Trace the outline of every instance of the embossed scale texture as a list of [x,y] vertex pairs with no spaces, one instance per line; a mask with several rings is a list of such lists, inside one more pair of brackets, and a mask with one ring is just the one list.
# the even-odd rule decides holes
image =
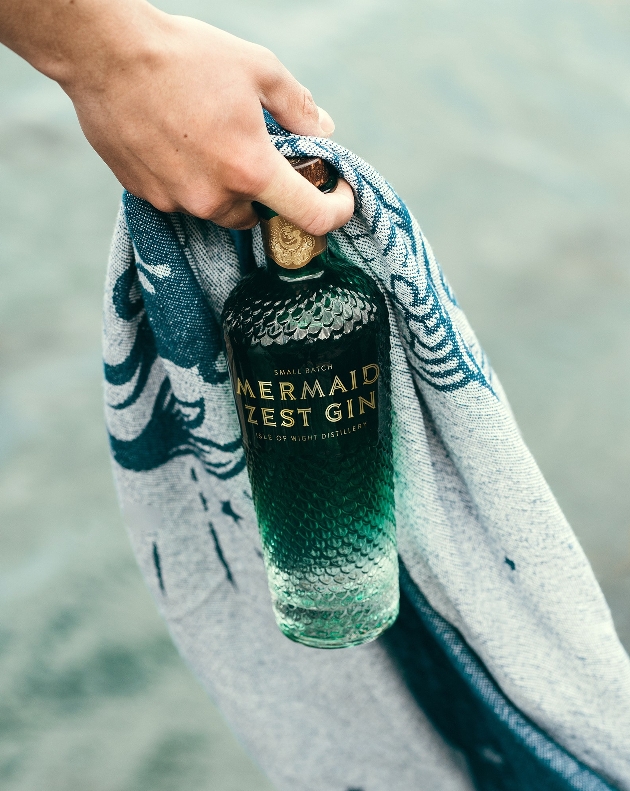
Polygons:
[[392,472],[389,448],[381,441],[375,446],[364,448],[357,442],[347,454],[325,458],[305,457],[300,465],[291,455],[278,453],[271,465],[265,453],[251,459],[250,473],[257,504],[259,522],[274,606],[280,627],[287,635],[305,642],[326,645],[359,643],[381,631],[396,616],[398,603],[398,575],[393,512]]
[[276,289],[265,271],[257,272],[241,281],[232,293],[224,311],[224,324],[233,338],[245,345],[285,345],[319,340],[336,339],[353,332],[359,326],[375,320],[378,313],[384,310],[382,296],[373,282],[357,267],[347,265],[349,272],[340,267],[334,269],[334,282],[330,283],[328,278],[302,282],[301,287],[278,280]]
[[[248,467],[261,535],[271,594],[278,626],[290,638],[318,647],[341,647],[371,640],[395,620],[398,610],[398,572],[395,530],[390,423],[387,419],[377,444],[366,444],[360,434],[317,446],[305,444],[248,450]],[[332,349],[349,348],[367,331],[378,337],[380,370],[389,390],[389,334],[385,301],[375,283],[356,267],[348,264],[332,265],[321,278],[289,284],[260,271],[243,280],[229,298],[224,311],[224,323],[236,356],[258,345],[267,347],[280,367],[283,352],[294,354],[302,346],[310,359],[325,359]]]

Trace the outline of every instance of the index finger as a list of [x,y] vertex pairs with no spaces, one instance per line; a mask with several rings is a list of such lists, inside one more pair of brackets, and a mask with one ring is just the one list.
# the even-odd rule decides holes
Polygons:
[[285,158],[278,153],[278,161],[270,182],[255,199],[305,231],[316,236],[320,236],[340,227],[348,222],[354,211],[354,194],[346,181],[340,178],[337,187],[333,192],[323,193],[295,170]]

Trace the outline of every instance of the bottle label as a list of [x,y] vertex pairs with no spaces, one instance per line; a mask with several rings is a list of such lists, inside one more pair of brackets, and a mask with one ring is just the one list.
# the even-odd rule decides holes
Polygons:
[[312,236],[282,217],[277,215],[268,220],[261,220],[261,227],[266,254],[280,266],[286,269],[300,269],[325,250],[327,246],[326,236]]
[[341,440],[353,438],[365,444],[375,445],[389,413],[384,402],[388,392],[382,377],[375,343],[368,343],[331,356],[297,362],[289,356],[271,353],[259,347],[251,350],[246,359],[235,360],[229,353],[232,383],[245,446],[262,450],[281,443],[295,449],[303,443],[320,446],[339,447]]

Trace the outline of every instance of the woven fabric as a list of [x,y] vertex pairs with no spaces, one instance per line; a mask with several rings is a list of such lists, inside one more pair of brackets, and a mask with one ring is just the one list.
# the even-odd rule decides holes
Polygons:
[[[222,305],[250,259],[249,234],[234,233],[189,216],[164,214],[126,193],[113,242],[106,287],[104,341],[107,422],[119,496],[139,564],[179,649],[255,759],[280,791],[406,791],[413,789],[630,789],[630,661],[619,642],[607,606],[580,546],[522,440],[503,391],[414,218],[389,185],[365,162],[331,141],[290,135],[267,119],[274,144],[286,156],[320,156],[332,163],[356,192],[356,210],[351,222],[332,235],[342,253],[377,279],[388,299],[392,337],[393,426],[397,524],[403,588],[402,615],[393,629],[373,644],[334,652],[309,649],[286,640],[276,628],[271,611],[254,512],[219,327]],[[257,265],[264,265],[260,234],[255,228],[252,248]]]

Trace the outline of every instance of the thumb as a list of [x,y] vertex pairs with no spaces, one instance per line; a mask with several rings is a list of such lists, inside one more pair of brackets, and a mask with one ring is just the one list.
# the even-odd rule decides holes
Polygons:
[[354,212],[354,194],[346,181],[340,179],[336,189],[329,193],[322,193],[294,169],[285,158],[275,151],[277,155],[276,166],[272,178],[266,187],[255,199],[307,232],[317,236],[322,235],[347,223]]
[[263,107],[269,111],[276,121],[289,131],[295,134],[328,137],[334,131],[335,125],[328,113],[316,105],[309,90],[299,83],[281,63],[277,60],[277,66],[261,80],[259,97]]

